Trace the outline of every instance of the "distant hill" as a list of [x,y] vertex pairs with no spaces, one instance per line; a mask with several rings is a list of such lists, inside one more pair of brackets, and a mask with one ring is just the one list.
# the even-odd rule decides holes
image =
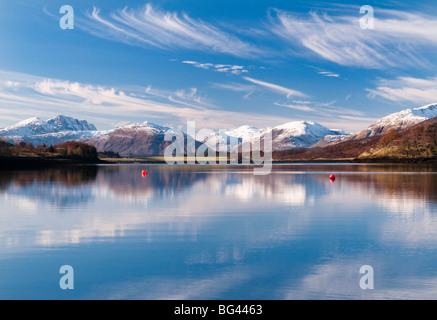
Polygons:
[[298,149],[274,152],[273,159],[279,161],[304,161],[325,160],[346,159],[362,161],[370,160],[403,161],[414,161],[432,159],[437,159],[437,118],[432,118],[408,128],[397,131],[393,129],[384,134],[346,141],[333,145],[315,149]]
[[20,122],[13,126],[9,127],[5,129],[0,129],[1,135],[6,136],[20,136],[41,135],[51,133],[61,132],[66,131],[97,131],[96,127],[84,120],[78,120],[71,117],[63,116],[64,115],[59,115],[46,121],[40,119],[35,117]]
[[[60,115],[54,118],[44,121],[38,118],[31,118],[7,128],[0,129],[0,136],[8,142],[15,144],[22,142],[38,145],[53,145],[69,141],[85,142],[95,146],[98,152],[113,152],[118,153],[122,156],[130,156],[134,157],[163,155],[165,148],[171,143],[164,140],[165,132],[173,128],[160,126],[147,121],[123,126],[113,129],[102,131],[97,130],[95,126],[84,120],[79,120],[69,117]],[[325,127],[318,123],[309,121],[294,121],[279,126],[260,129],[246,125],[235,129],[228,129],[207,137],[202,141],[197,141],[196,145],[204,143],[212,147],[220,147],[225,146],[223,151],[231,151],[228,145],[228,138],[236,138],[238,142],[235,148],[244,143],[251,143],[254,139],[263,138],[266,133],[271,133],[273,138],[272,145],[273,150],[281,150],[293,148],[307,148],[327,136],[346,135],[343,131]]]
[[358,156],[358,159],[382,159],[380,158],[420,159],[437,158],[437,117],[422,122],[407,129],[398,131],[394,130],[378,138],[376,146],[365,151]]
[[375,122],[365,129],[347,136],[327,136],[311,146],[312,148],[323,147],[329,145],[333,145],[344,141],[357,140],[382,135],[394,130],[400,130],[409,128],[426,120],[437,117],[437,104],[433,103],[422,107],[406,109],[399,112],[388,115]]
[[112,131],[106,135],[102,135],[87,141],[87,143],[94,145],[99,152],[105,152],[112,151],[124,156],[148,156],[163,155],[165,149],[171,142],[164,140],[165,132],[170,129],[170,128],[157,125],[146,121],[146,122],[120,127]]
[[[377,121],[365,129],[353,134],[348,134],[340,130],[328,128],[318,123],[311,121],[293,121],[278,126],[259,129],[248,125],[237,128],[213,132],[209,136],[200,138],[203,141],[196,141],[196,146],[204,143],[212,147],[219,147],[221,151],[246,150],[245,146],[255,141],[262,140],[268,135],[272,135],[272,149],[278,157],[306,157],[333,158],[382,157],[382,154],[398,154],[402,157],[407,156],[403,150],[401,143],[396,149],[392,144],[389,151],[387,145],[383,151],[373,138],[380,137],[390,133],[386,140],[399,138],[392,131],[406,130],[429,119],[437,117],[437,103],[417,108],[407,109],[387,116]],[[9,143],[16,144],[22,142],[48,146],[71,141],[83,142],[95,146],[98,152],[114,152],[123,157],[162,156],[170,141],[164,141],[165,132],[174,128],[160,126],[147,121],[107,130],[97,130],[95,126],[84,120],[80,120],[66,116],[60,115],[46,121],[36,118],[31,118],[4,129],[0,129],[0,137]],[[413,151],[410,147],[409,152],[414,155],[418,150]],[[430,156],[431,154],[423,152],[423,156]],[[310,153],[307,148],[316,149]],[[324,149],[330,147],[339,146],[333,149]],[[234,145],[228,146],[235,141]]]
[[276,151],[283,150],[301,148],[308,148],[325,137],[330,136],[335,136],[340,138],[346,136],[346,133],[337,129],[330,129],[316,122],[310,121],[293,121],[271,128],[262,129],[261,139],[264,139],[266,134],[271,133],[272,137],[272,150]]
[[87,164],[104,163],[99,158],[95,147],[85,143],[72,141],[61,143],[54,146],[49,146],[42,145],[36,147],[29,143],[21,142],[15,145],[2,141],[0,137],[0,171],[19,169],[28,169],[45,168],[57,166],[78,165]]
[[92,138],[105,133],[106,132],[98,131],[94,125],[89,123],[85,120],[80,120],[70,117],[62,115],[57,115],[59,116],[44,121],[36,117],[31,118],[20,122],[12,126],[6,128],[0,129],[0,136],[8,142],[15,144],[22,142],[31,143],[36,146],[39,145],[53,145],[69,141],[86,141]]

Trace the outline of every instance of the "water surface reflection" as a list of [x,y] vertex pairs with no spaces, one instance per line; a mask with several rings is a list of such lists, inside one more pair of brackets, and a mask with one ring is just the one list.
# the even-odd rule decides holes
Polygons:
[[[10,298],[197,299],[402,298],[432,298],[437,284],[436,261],[437,238],[436,171],[432,166],[346,165],[296,165],[276,165],[268,176],[254,176],[250,167],[135,165],[106,166],[26,172],[0,173],[0,294],[0,298]],[[73,265],[77,273],[75,289],[67,293],[59,289],[57,272],[62,264]],[[375,291],[360,290],[358,269],[364,264],[371,264],[375,270]],[[22,280],[31,265],[34,276],[31,283]],[[328,178],[330,173],[336,173],[337,180],[332,184]],[[140,174],[144,168],[150,173],[145,179]]]

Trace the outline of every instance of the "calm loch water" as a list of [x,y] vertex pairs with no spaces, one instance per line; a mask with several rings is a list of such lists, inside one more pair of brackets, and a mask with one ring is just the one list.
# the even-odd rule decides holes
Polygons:
[[[431,166],[323,164],[311,165],[289,165],[274,165],[271,175],[255,177],[251,168],[238,166],[113,165],[83,168],[68,168],[29,172],[0,172],[0,299],[399,299],[437,299],[437,169]],[[58,284],[63,275],[58,272],[62,265],[70,265],[74,270],[74,290],[62,290]],[[374,269],[374,290],[360,289],[360,268],[368,264]],[[338,178],[332,183],[328,177],[333,173]],[[142,169],[150,172],[144,179],[141,175]]]

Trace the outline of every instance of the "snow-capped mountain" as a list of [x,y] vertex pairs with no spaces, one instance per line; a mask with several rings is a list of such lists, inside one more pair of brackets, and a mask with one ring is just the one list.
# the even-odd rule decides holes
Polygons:
[[263,139],[266,135],[271,134],[272,138],[272,150],[275,151],[298,148],[307,148],[329,135],[334,136],[345,135],[346,133],[340,130],[334,129],[330,129],[318,123],[309,121],[295,121],[276,126],[277,127],[263,129],[260,138]]
[[345,141],[356,140],[385,134],[392,130],[400,130],[409,128],[419,123],[432,118],[437,117],[437,104],[433,103],[422,107],[405,109],[399,112],[388,115],[375,122],[365,129],[361,131],[352,134],[347,137],[340,136],[329,139],[326,137],[312,146],[313,147],[323,147],[323,146],[336,144]]
[[357,139],[374,136],[386,133],[392,130],[400,130],[408,128],[425,120],[433,118],[437,116],[437,104],[431,104],[422,107],[406,109],[396,113],[391,114],[377,121],[364,130],[356,134],[351,136],[352,139]]
[[165,132],[172,129],[167,127],[163,127],[149,122],[137,123],[113,129],[101,131],[97,130],[95,126],[84,120],[79,120],[69,117],[60,115],[51,119],[44,121],[38,118],[30,118],[10,127],[0,129],[0,137],[2,137],[7,141],[14,144],[21,142],[31,143],[35,145],[53,145],[64,142],[74,140],[88,143],[94,145],[99,152],[106,151],[118,152],[122,155],[127,156],[142,156],[163,154],[165,148],[170,142],[164,141]]
[[[345,135],[344,131],[338,130],[334,130],[327,128],[316,122],[296,121],[283,124],[272,128],[270,127],[260,129],[250,126],[242,126],[236,129],[218,132],[206,138],[198,140],[205,143],[211,147],[217,146],[216,150],[225,151],[230,151],[238,148],[239,152],[243,150],[242,148],[247,146],[247,144],[251,144],[256,140],[262,141],[268,133],[272,135],[272,150],[276,151],[295,148],[306,148],[319,141],[328,135],[332,136]],[[230,137],[236,138],[232,144]]]
[[97,131],[96,127],[84,120],[78,120],[70,117],[59,115],[46,121],[44,121],[36,117],[25,120],[5,129],[0,129],[0,135],[5,136],[20,136],[24,137],[34,135],[41,135],[50,133],[54,133],[64,131]]
[[165,134],[167,130],[171,130],[171,128],[160,126],[146,121],[142,123],[137,123],[120,127],[104,134],[95,136],[87,141],[86,142],[95,146],[99,152],[111,151],[116,152],[123,156],[148,156],[163,155],[165,149],[171,142],[164,140]]
[[[171,143],[164,140],[165,133],[173,128],[160,126],[147,121],[119,127],[115,129],[103,131],[98,131],[95,126],[84,120],[79,120],[64,116],[59,116],[45,121],[38,118],[32,118],[21,122],[13,126],[0,130],[0,136],[4,137],[7,141],[15,144],[22,141],[36,145],[54,145],[62,142],[74,140],[86,142],[95,146],[99,152],[112,151],[124,156],[140,156],[163,155],[165,148]],[[344,134],[338,130],[332,130],[314,122],[297,121],[284,124],[276,127],[260,129],[247,125],[232,129],[216,131],[213,135],[205,137],[196,136],[196,145],[204,143],[220,151],[230,151],[250,143],[256,139],[263,140],[266,133],[272,133],[272,150],[282,150],[292,148],[306,148],[328,135]]]
[[46,144],[47,145],[73,140],[86,141],[93,137],[103,134],[105,132],[98,131],[94,125],[89,123],[85,120],[79,120],[66,116],[60,115],[45,121],[35,117],[20,122],[15,125],[0,130],[0,136],[5,138],[7,141],[15,144],[22,141],[36,145]]
[[[52,145],[67,141],[75,140],[89,143],[95,146],[99,152],[106,151],[117,152],[124,156],[140,156],[163,155],[165,149],[171,142],[164,140],[165,133],[173,128],[161,126],[148,122],[136,123],[105,131],[98,131],[94,125],[84,121],[61,115],[45,121],[38,118],[31,118],[4,129],[0,129],[0,136],[9,142],[14,144],[22,141],[39,145]],[[196,137],[196,144],[205,143],[219,151],[246,150],[247,144],[252,143],[257,140],[263,141],[266,136],[272,134],[272,151],[277,151],[296,148],[322,147],[345,141],[369,137],[384,134],[394,129],[399,130],[407,128],[431,118],[437,117],[437,104],[431,104],[423,107],[407,109],[387,116],[377,121],[364,130],[351,135],[340,130],[330,129],[318,123],[310,121],[294,121],[277,126],[260,129],[247,125],[232,129],[217,131],[206,137]]]
[[324,147],[330,145],[339,143],[344,141],[350,137],[350,134],[341,134],[337,135],[328,135],[326,136],[322,139],[314,144],[309,147],[311,148],[315,148]]
[[169,127],[166,127],[155,124],[148,121],[143,121],[145,122],[131,124],[119,127],[117,129],[131,130],[140,131],[146,131],[150,133],[161,134],[170,129]]
[[263,130],[252,126],[245,125],[234,129],[225,130],[221,130],[209,136],[204,139],[197,137],[197,140],[201,142],[218,151],[222,151],[227,152],[232,150],[232,149],[245,142],[251,142],[262,134]]
[[291,122],[272,128],[272,146],[273,150],[283,150],[295,148],[307,148],[319,141],[328,135],[343,135],[346,133],[337,129],[330,129],[318,123],[310,121],[294,121],[296,122]]
[[48,119],[47,124],[50,126],[54,132],[67,131],[97,131],[96,127],[92,124],[89,123],[85,120],[78,120],[71,117],[63,116],[64,115],[59,115],[49,120]]

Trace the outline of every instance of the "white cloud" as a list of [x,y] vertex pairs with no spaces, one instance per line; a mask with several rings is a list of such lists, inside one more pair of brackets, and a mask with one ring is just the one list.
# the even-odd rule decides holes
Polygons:
[[276,17],[270,17],[272,24],[272,31],[290,43],[307,49],[324,59],[334,62],[341,65],[368,68],[381,68],[407,65],[412,66],[423,66],[428,64],[425,59],[420,53],[420,49],[425,46],[437,46],[437,22],[434,17],[416,13],[408,13],[396,10],[377,9],[374,22],[374,29],[360,29],[360,22],[359,7],[353,10],[347,13],[344,9],[336,8],[336,13],[343,13],[330,16],[326,13],[322,14],[311,12],[305,16],[286,11],[276,10]]
[[[324,299],[347,300],[351,299],[368,300],[416,300],[433,299],[437,293],[437,278],[426,274],[422,275],[412,275],[399,273],[393,271],[393,274],[388,273],[393,267],[390,263],[389,257],[376,256],[379,260],[375,266],[375,290],[361,290],[359,283],[362,276],[359,272],[361,266],[370,259],[374,258],[362,254],[358,254],[350,258],[339,256],[335,257],[326,263],[312,266],[304,276],[296,282],[295,275],[290,276],[290,284],[283,286],[283,296],[279,299],[291,300],[300,299],[307,300]],[[376,271],[380,271],[379,276]]]
[[[364,128],[378,119],[374,118],[367,118],[362,111],[339,106],[335,105],[337,100],[326,102],[320,102],[308,100],[286,100],[273,102],[273,105],[298,111],[301,111],[293,114],[293,120],[316,121],[330,128],[339,128],[346,131],[355,132],[359,128]],[[255,85],[258,80],[252,79],[253,85],[247,85],[235,82],[225,83],[214,83],[213,87],[232,91],[246,93],[243,97],[245,99],[249,98],[252,94],[266,86],[260,85]],[[268,86],[270,90],[288,95],[290,88],[279,87],[283,89],[272,88]],[[272,86],[277,85],[262,82]],[[277,124],[285,123],[283,120]],[[307,113],[311,113],[310,117]],[[260,126],[265,128],[265,125]]]
[[297,100],[292,100],[293,103],[302,104],[309,104],[313,103],[311,101]]
[[4,81],[4,86],[7,88],[18,88],[20,84],[18,82],[14,81],[13,81],[8,80]]
[[182,63],[192,65],[195,67],[199,68],[212,70],[218,72],[227,72],[238,75],[239,74],[244,73],[248,73],[249,71],[243,66],[235,65],[223,64],[201,63],[196,61],[186,60],[187,61],[182,61]]
[[339,74],[327,71],[321,71],[323,72],[318,72],[318,74],[328,77],[340,77],[340,75]]
[[218,88],[235,91],[238,92],[248,92],[256,90],[255,86],[253,85],[246,85],[234,82],[229,82],[231,83],[214,83],[213,86]]
[[184,48],[222,53],[240,57],[251,57],[261,55],[262,51],[248,43],[241,40],[236,36],[217,27],[199,19],[194,19],[183,13],[179,14],[175,12],[165,12],[155,8],[151,4],[147,4],[145,7],[138,9],[125,8],[109,15],[109,17],[104,17],[100,14],[100,10],[94,7],[92,12],[87,14],[87,20],[81,21],[81,25],[87,32],[103,38],[121,42],[131,45],[150,47],[156,47],[168,50],[176,48]]
[[137,279],[134,281],[128,281],[105,284],[100,287],[93,288],[93,291],[88,299],[95,299],[102,296],[106,299],[111,300],[127,300],[132,299],[136,300],[140,299],[149,300],[179,300],[202,299],[212,299],[227,292],[236,285],[242,285],[253,277],[253,272],[240,267],[228,268],[216,274],[212,274],[208,276],[198,276],[194,278],[186,278],[176,279],[173,277],[152,277]]
[[[168,123],[173,125],[184,124],[188,120],[194,120],[199,126],[204,128],[221,129],[237,127],[243,125],[263,126],[276,125],[293,120],[286,118],[258,113],[252,113],[224,110],[217,106],[200,94],[196,88],[182,89],[173,91],[153,88],[152,87],[131,89],[107,87],[98,85],[86,84],[64,80],[52,79],[24,74],[0,71],[0,112],[3,121],[10,120],[6,123],[1,124],[5,126],[14,124],[16,119],[23,120],[32,116],[51,117],[58,114],[64,114],[87,119],[96,125],[99,129],[112,128],[115,122],[120,123],[127,123],[138,122],[138,118],[155,122],[159,124]],[[12,87],[6,84],[10,82],[17,84]]]
[[319,116],[325,117],[325,121],[328,118],[336,118],[353,119],[357,121],[365,120],[366,121],[370,119],[373,120],[377,120],[372,118],[364,118],[363,112],[356,110],[350,109],[343,107],[338,107],[333,104],[337,101],[332,101],[328,103],[309,102],[305,101],[301,102],[297,101],[293,101],[293,104],[286,103],[282,103],[274,102],[275,105],[292,109],[303,111],[316,113],[318,117]]
[[339,118],[345,119],[347,120],[351,120],[355,122],[357,121],[369,123],[369,124],[377,121],[379,118],[364,117],[360,116],[341,115],[340,116],[339,114]]
[[380,80],[378,86],[374,89],[367,89],[370,97],[374,97],[379,96],[395,102],[410,102],[416,105],[423,105],[436,102],[437,100],[437,76],[424,79],[409,77],[399,77],[393,80]]
[[213,84],[213,87],[228,90],[239,92],[245,92],[244,96],[242,97],[245,99],[249,99],[252,94],[256,91],[256,87],[252,85],[245,85],[238,83],[232,82],[234,83],[222,83],[224,84],[217,83]]
[[274,103],[275,105],[289,108],[302,111],[315,112],[316,110],[307,106],[308,105],[291,104],[286,104]]
[[255,79],[248,77],[244,77],[242,78],[250,82],[266,88],[270,90],[278,93],[285,94],[288,99],[292,96],[302,97],[306,97],[307,96],[303,93],[299,91],[291,89],[281,86],[263,81]]
[[187,61],[182,61],[182,63],[194,65],[195,65],[199,64],[195,61],[185,60]]
[[241,77],[249,82],[253,83],[255,85],[246,85],[234,82],[230,83],[225,83],[221,84],[216,82],[213,86],[218,88],[230,90],[238,92],[246,92],[244,98],[247,98],[257,90],[260,88],[266,88],[271,91],[282,94],[285,94],[288,99],[292,96],[305,97],[307,96],[302,92],[284,87],[274,84],[259,80],[248,77]]

